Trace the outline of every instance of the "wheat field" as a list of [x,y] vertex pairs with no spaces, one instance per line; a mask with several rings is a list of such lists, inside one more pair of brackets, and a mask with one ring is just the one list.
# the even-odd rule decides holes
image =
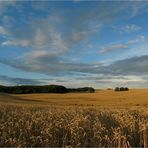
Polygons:
[[148,147],[148,90],[144,89],[139,90],[131,90],[128,92],[115,92],[111,90],[101,90],[94,93],[84,93],[54,94],[30,94],[20,95],[0,94],[0,147]]

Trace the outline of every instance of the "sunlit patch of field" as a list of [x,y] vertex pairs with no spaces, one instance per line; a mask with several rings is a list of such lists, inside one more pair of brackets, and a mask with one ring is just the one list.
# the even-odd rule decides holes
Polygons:
[[77,105],[81,106],[85,105],[90,106],[96,105],[95,106],[107,106],[113,107],[118,106],[116,107],[129,106],[139,106],[148,105],[148,89],[135,89],[125,92],[116,92],[112,90],[100,90],[95,92],[97,93],[77,93],[57,94],[24,94],[16,95],[12,94],[6,95],[3,97],[4,94],[1,94],[0,97],[0,101],[3,102],[7,103],[11,102],[18,103],[30,104],[51,105]]
[[79,93],[57,94],[23,94],[19,95],[5,94],[0,94],[0,147],[143,147],[147,147],[148,141],[148,89],[135,90],[137,89],[126,92],[115,92],[111,90],[101,90],[94,93]]

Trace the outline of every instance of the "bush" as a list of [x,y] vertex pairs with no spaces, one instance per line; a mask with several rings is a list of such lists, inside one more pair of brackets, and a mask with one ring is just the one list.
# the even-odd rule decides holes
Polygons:
[[128,91],[130,89],[126,87],[125,86],[125,91]]
[[115,91],[120,91],[120,89],[121,88],[117,87],[116,86]]
[[121,86],[120,91],[124,91],[125,90],[123,86],[122,88]]
[[128,91],[130,89],[126,87],[119,87],[121,88],[117,87],[116,86],[115,91]]

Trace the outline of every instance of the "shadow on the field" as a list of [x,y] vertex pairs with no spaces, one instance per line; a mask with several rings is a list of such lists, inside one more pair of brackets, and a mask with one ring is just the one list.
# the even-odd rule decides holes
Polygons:
[[8,101],[6,102],[11,101],[18,101],[21,102],[19,101],[28,102],[44,102],[40,100],[30,99],[25,99],[18,96],[13,96],[10,94],[1,93],[0,96],[0,100],[4,101]]

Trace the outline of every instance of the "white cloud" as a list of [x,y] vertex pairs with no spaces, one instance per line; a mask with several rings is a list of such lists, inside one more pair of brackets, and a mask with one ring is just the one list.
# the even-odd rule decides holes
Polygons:
[[24,47],[28,47],[33,50],[45,50],[56,53],[62,53],[68,50],[69,44],[69,42],[66,42],[65,37],[63,37],[62,32],[58,30],[58,29],[55,24],[56,24],[61,21],[58,17],[60,16],[50,17],[50,16],[46,18],[41,18],[28,22],[28,24],[30,25],[26,26],[15,28],[13,30],[9,28],[9,33],[8,31],[6,32],[5,28],[1,27],[0,28],[0,33],[2,34],[6,34],[7,32],[8,38],[7,38],[3,41],[2,45],[7,46],[12,46]]
[[139,36],[138,36],[134,39],[132,39],[128,41],[125,43],[119,43],[106,46],[101,47],[99,53],[104,53],[116,50],[123,49],[130,49],[130,46],[133,45],[140,43],[143,43],[148,41],[148,40],[145,36],[141,35]]
[[47,28],[36,28],[34,37],[32,38],[32,42],[30,46],[33,46],[31,47],[39,50],[50,50],[50,52],[59,53],[65,52],[68,48],[68,45],[62,37],[60,32],[57,31],[53,28],[48,28],[48,25]]
[[129,47],[125,44],[113,44],[115,45],[101,47],[100,53],[104,53],[115,50],[124,49],[128,49]]
[[7,35],[8,33],[6,29],[2,26],[0,26],[0,34],[3,35]]
[[8,40],[3,42],[2,45],[5,46],[16,46],[25,47],[29,47],[27,46],[31,43],[27,40],[20,40],[15,39],[11,40]]
[[140,30],[142,28],[139,26],[134,24],[130,24],[125,26],[125,31],[128,32],[135,32]]
[[148,40],[145,36],[141,35],[142,36],[139,36],[132,40],[129,40],[127,44],[131,45],[129,44],[135,44],[141,42],[146,42]]
[[33,38],[33,43],[35,47],[43,49],[46,45],[47,44],[46,41],[47,41],[46,37],[42,31],[42,30],[37,28],[35,32],[34,39]]
[[132,33],[133,31],[133,33],[136,32],[137,32],[142,29],[141,27],[135,24],[127,24],[123,26],[113,26],[114,31],[118,32],[122,34],[127,33]]
[[139,0],[140,1],[136,0],[138,1],[132,1],[131,5],[132,3],[132,12],[131,16],[134,17],[146,11],[148,11],[147,6],[148,6],[148,2],[147,1]]
[[140,77],[133,76],[129,76],[122,79],[122,78],[115,77],[108,79],[107,80],[105,76],[104,75],[104,79],[98,80],[95,81],[102,83],[109,83],[113,84],[116,83],[118,85],[123,85],[131,83],[140,83],[147,82],[145,80]]

